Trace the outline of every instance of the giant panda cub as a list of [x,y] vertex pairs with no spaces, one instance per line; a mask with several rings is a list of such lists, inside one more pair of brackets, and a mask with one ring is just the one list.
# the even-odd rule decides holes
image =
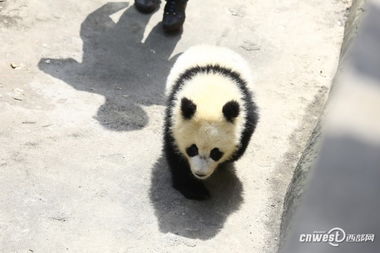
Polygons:
[[238,160],[244,153],[257,124],[258,118],[257,109],[248,86],[250,85],[250,70],[248,64],[236,53],[226,48],[214,46],[201,45],[192,47],[183,53],[174,64],[168,77],[166,86],[168,97],[165,121],[164,138],[164,150],[172,177],[173,187],[182,193],[186,198],[202,200],[209,198],[209,192],[201,181],[209,178],[220,165]]

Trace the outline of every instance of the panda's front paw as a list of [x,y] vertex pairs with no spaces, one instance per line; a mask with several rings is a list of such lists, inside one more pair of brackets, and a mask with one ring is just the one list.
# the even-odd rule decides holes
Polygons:
[[184,195],[187,199],[200,200],[206,200],[210,198],[210,194],[206,187],[200,182],[194,181],[192,182],[179,185],[174,185],[175,190],[176,189]]

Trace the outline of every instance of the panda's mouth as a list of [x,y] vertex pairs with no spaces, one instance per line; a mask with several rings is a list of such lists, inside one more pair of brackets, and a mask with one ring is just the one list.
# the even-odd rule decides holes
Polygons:
[[205,179],[209,176],[207,175],[195,173],[194,174],[195,176],[200,179]]

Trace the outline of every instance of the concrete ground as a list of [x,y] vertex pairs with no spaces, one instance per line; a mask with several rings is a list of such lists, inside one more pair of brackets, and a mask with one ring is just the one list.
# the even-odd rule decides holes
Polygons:
[[[337,63],[349,1],[339,0],[321,1],[315,0],[289,1],[265,0],[245,1],[189,0],[187,21],[182,36],[163,36],[159,25],[162,9],[150,16],[138,14],[130,2],[55,0],[7,0],[0,3],[0,252],[175,252],[276,252],[283,201],[293,170],[322,109]],[[242,54],[251,64],[256,80],[254,87],[257,103],[260,107],[261,120],[244,157],[229,170],[221,171],[207,183],[214,198],[205,202],[188,201],[171,188],[167,167],[161,153],[165,79],[176,57],[188,47],[199,42],[227,46]]]

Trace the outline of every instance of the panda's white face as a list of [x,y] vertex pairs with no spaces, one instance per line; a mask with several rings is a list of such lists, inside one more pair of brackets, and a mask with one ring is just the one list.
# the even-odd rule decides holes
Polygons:
[[218,165],[229,159],[238,148],[240,134],[237,130],[237,123],[239,120],[239,104],[235,101],[226,102],[219,110],[218,117],[203,117],[201,113],[196,113],[197,109],[197,105],[191,100],[186,98],[182,98],[180,109],[181,112],[173,132],[178,146],[181,152],[188,160],[192,173],[196,178],[205,179],[212,175]]
[[172,130],[176,144],[180,152],[185,156],[189,163],[193,175],[200,179],[206,179],[214,172],[218,165],[231,158],[231,157],[239,147],[246,113],[243,105],[242,94],[234,81],[219,74],[214,74],[206,73],[204,74],[199,74],[186,81],[186,84],[178,91],[172,113]]
[[185,150],[185,155],[187,158],[192,172],[194,176],[200,179],[206,179],[214,172],[218,165],[229,158],[235,150],[235,139],[233,133],[233,126],[231,123],[227,124],[224,122],[200,122],[196,120],[188,122],[183,126],[182,130],[186,138],[182,139],[183,146]]

